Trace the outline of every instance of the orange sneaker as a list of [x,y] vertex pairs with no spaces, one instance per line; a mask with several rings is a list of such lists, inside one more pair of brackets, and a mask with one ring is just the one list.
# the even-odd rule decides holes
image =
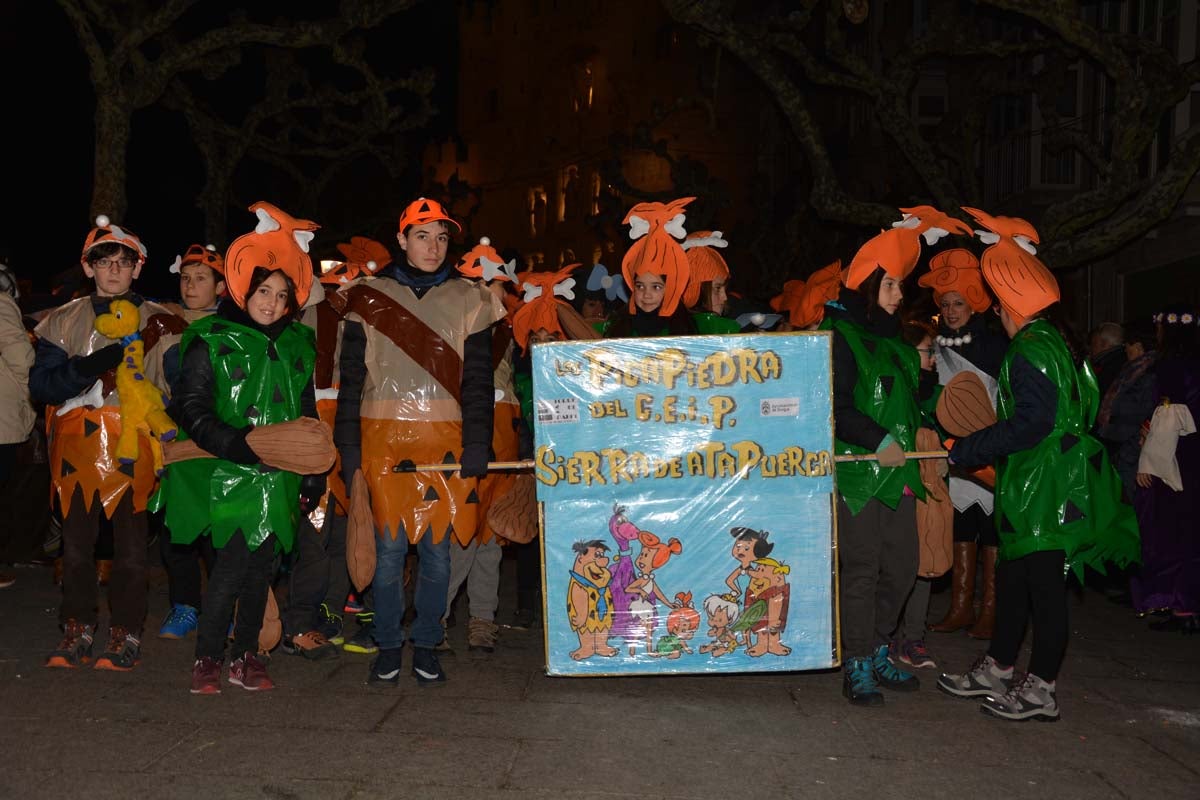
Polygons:
[[81,623],[74,619],[69,619],[63,626],[64,636],[57,647],[46,660],[45,666],[53,668],[76,668],[83,664],[90,663],[92,659],[91,655],[93,640],[94,626]]

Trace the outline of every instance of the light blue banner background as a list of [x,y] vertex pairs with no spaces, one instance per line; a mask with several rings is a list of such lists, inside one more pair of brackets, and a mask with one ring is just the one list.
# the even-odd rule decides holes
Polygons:
[[[548,673],[558,675],[598,675],[808,670],[837,664],[832,551],[832,422],[829,337],[826,332],[608,340],[537,345],[533,351],[537,493],[542,506]],[[568,619],[568,591],[576,555],[572,545],[598,540],[607,547],[609,573],[622,574],[621,559],[636,561],[643,548],[639,536],[628,542],[611,532],[610,520],[619,506],[627,523],[665,543],[677,538],[680,550],[653,571],[653,581],[671,603],[682,593],[691,593],[694,635],[685,642],[691,653],[660,645],[668,634],[670,607],[660,602],[639,620],[618,616],[611,630],[588,640],[616,654],[589,653]],[[715,641],[704,606],[707,596],[732,593],[727,580],[739,586],[738,607],[744,612],[748,576],[733,576],[741,566],[733,555],[734,527],[767,532],[768,557],[785,566],[788,598],[786,622],[767,653],[750,655],[739,632],[737,650],[715,655],[700,648]],[[656,477],[613,468],[620,455],[637,452],[659,461],[680,455],[679,477]],[[739,452],[760,448],[767,463],[738,470],[735,457],[726,477],[690,473],[688,467],[709,467],[717,461],[703,451]],[[796,467],[821,472],[817,456],[776,459],[790,447],[825,455],[823,475],[771,475]],[[740,379],[727,386],[703,386],[705,381],[731,373],[709,368],[713,362],[741,364]],[[673,389],[661,384],[663,359],[679,364],[681,350],[687,365]],[[751,653],[771,639],[761,632],[750,635]],[[577,464],[594,458],[588,480]],[[678,651],[676,659],[650,654],[662,649]],[[727,410],[718,429],[714,409]]]

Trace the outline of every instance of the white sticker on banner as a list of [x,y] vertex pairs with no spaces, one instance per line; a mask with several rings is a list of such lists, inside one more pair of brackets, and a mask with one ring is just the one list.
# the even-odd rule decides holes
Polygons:
[[573,397],[559,399],[545,400],[538,399],[537,404],[537,423],[541,424],[568,423],[577,423],[580,419],[578,399]]
[[794,417],[799,415],[800,407],[800,400],[797,396],[788,398],[765,398],[760,401],[760,417]]

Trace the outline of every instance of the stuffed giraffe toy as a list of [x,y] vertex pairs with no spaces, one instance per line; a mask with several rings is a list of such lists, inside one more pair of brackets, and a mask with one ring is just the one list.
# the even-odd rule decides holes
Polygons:
[[136,461],[139,451],[138,432],[145,432],[151,442],[156,473],[160,475],[163,469],[162,450],[159,442],[172,441],[179,430],[165,411],[163,394],[144,375],[144,345],[139,331],[140,319],[138,307],[130,301],[118,299],[111,301],[109,312],[98,316],[94,324],[95,329],[108,338],[120,341],[124,348],[124,358],[116,369],[116,386],[121,406],[122,429],[116,445],[116,456],[123,464]]

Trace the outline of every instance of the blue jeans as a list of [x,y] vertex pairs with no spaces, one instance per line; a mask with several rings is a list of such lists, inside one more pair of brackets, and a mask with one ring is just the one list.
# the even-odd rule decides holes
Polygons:
[[[415,647],[432,648],[441,641],[443,634],[441,619],[445,615],[450,573],[450,535],[435,544],[428,533],[417,544],[418,562],[414,595],[415,618],[409,635]],[[394,540],[389,535],[376,535],[376,568],[372,585],[375,605],[375,640],[381,649],[401,648],[406,640],[403,621],[406,608],[403,575],[409,544],[403,535]]]

